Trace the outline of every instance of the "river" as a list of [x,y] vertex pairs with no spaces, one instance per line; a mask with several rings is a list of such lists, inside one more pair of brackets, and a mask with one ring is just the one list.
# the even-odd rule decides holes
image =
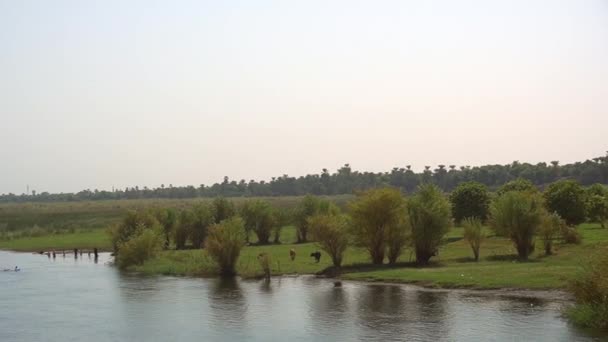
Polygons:
[[110,255],[103,253],[97,263],[86,255],[74,260],[72,255],[49,258],[43,255],[0,251],[0,268],[20,267],[21,271],[0,271],[0,341],[291,341],[591,341],[605,340],[571,326],[560,314],[568,300],[551,296],[480,291],[445,291],[427,290],[410,286],[345,282],[341,288],[334,287],[332,281],[309,276],[273,278],[269,283],[262,281],[165,277],[147,277],[122,273],[109,265]]

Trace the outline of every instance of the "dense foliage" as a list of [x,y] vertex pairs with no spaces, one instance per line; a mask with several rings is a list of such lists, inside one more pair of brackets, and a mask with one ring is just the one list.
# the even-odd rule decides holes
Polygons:
[[468,218],[475,217],[483,221],[485,221],[488,215],[490,199],[490,195],[486,186],[477,182],[465,182],[458,185],[450,194],[450,201],[452,205],[452,212],[455,223],[460,224],[463,219]]
[[234,217],[224,220],[220,223],[212,225],[209,229],[208,236],[204,243],[208,253],[218,265],[222,275],[232,276],[236,274],[235,267],[242,248],[245,244],[245,232],[243,220],[239,217]]
[[544,196],[547,208],[550,212],[554,212],[564,219],[568,225],[574,226],[584,222],[585,221],[586,201],[586,196],[584,188],[577,182],[572,180],[560,180],[549,185],[545,191]]
[[509,237],[513,242],[516,248],[518,255],[521,260],[527,260],[529,256],[534,250],[534,239],[542,222],[543,216],[546,212],[543,206],[542,198],[538,194],[524,191],[509,191],[498,197],[493,203],[491,209],[491,225],[497,235]]
[[209,186],[205,185],[176,187],[162,185],[158,188],[134,187],[109,191],[88,189],[75,193],[64,193],[54,194],[34,191],[30,194],[17,195],[12,193],[0,195],[0,202],[51,201],[66,201],[149,198],[177,198],[251,196],[290,196],[310,194],[323,195],[350,194],[357,191],[386,186],[396,187],[407,193],[412,193],[421,183],[430,182],[435,184],[445,191],[450,191],[463,182],[474,181],[495,189],[510,181],[519,178],[529,180],[533,185],[540,186],[565,178],[573,179],[586,186],[595,183],[608,184],[608,155],[581,162],[563,165],[558,162],[532,164],[516,162],[504,165],[488,165],[476,167],[462,166],[458,168],[454,165],[439,165],[434,169],[427,165],[422,172],[414,172],[409,165],[402,168],[394,168],[390,171],[377,173],[354,171],[348,163],[333,173],[324,168],[321,173],[297,177],[285,175],[274,177],[269,181],[242,180],[238,181],[225,177],[223,181]]
[[308,242],[309,218],[318,214],[335,214],[338,212],[338,208],[329,200],[319,198],[311,195],[306,195],[293,211],[293,218],[297,233],[297,243],[304,243]]
[[408,201],[408,207],[411,229],[411,239],[415,254],[417,264],[422,265],[427,265],[431,257],[437,255],[439,247],[445,242],[444,237],[449,230],[452,224],[451,207],[449,201],[438,187],[432,184],[427,184],[419,187],[418,192]]
[[382,264],[385,256],[389,234],[393,230],[407,230],[406,221],[404,217],[406,214],[406,202],[398,189],[384,188],[379,188],[360,193],[354,201],[350,203],[349,209],[352,222],[352,233],[356,244],[367,249],[374,264]]
[[240,216],[243,218],[246,232],[246,241],[249,242],[249,238],[250,232],[254,232],[256,234],[259,244],[268,244],[272,233],[277,221],[275,213],[272,207],[267,201],[259,200],[251,200],[244,202],[240,210]]
[[575,297],[577,304],[574,308],[569,311],[569,316],[579,325],[608,331],[608,250],[605,249],[597,253],[595,258],[586,264],[584,272],[571,283],[570,288]]
[[348,219],[345,215],[335,214],[321,214],[310,217],[308,220],[311,234],[314,240],[316,241],[320,248],[329,254],[335,267],[340,267],[343,259],[343,255],[349,245],[348,224]]

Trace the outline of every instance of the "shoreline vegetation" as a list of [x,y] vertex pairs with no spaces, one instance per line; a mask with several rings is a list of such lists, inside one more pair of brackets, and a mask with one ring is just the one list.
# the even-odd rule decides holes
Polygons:
[[[93,212],[89,206],[98,206],[98,217],[81,216],[70,203],[68,213],[49,210],[52,206],[39,204],[0,206],[0,219],[9,218],[7,223],[0,222],[0,248],[36,251],[47,249],[87,248],[110,249],[116,254],[115,263],[120,269],[152,275],[193,276],[239,276],[243,278],[267,278],[280,275],[307,274],[353,280],[411,284],[435,288],[564,290],[574,294],[577,305],[568,315],[579,325],[607,330],[608,314],[608,277],[598,256],[608,255],[608,188],[600,184],[584,187],[572,180],[562,180],[549,184],[542,192],[526,179],[515,179],[491,193],[482,183],[462,182],[448,195],[435,184],[422,184],[415,193],[405,196],[399,188],[380,187],[337,198],[312,196],[266,199],[250,198],[163,202],[172,206],[151,205],[123,208],[93,203],[75,207]],[[76,229],[68,218],[70,212],[85,225]],[[20,230],[16,228],[32,222],[32,217],[37,220],[33,227]],[[93,228],[113,221],[105,230]],[[47,223],[38,225],[42,216]]]

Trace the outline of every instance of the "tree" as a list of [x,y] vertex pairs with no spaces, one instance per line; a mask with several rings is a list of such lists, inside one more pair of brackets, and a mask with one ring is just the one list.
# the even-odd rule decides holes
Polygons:
[[273,213],[275,218],[275,226],[273,230],[273,243],[277,244],[280,243],[280,239],[282,228],[287,225],[291,224],[292,218],[292,210],[285,208],[275,208]]
[[151,229],[140,227],[140,233],[132,237],[120,245],[120,252],[116,256],[116,262],[120,269],[125,269],[133,265],[141,265],[147,260],[155,256],[162,248],[163,243],[162,228],[158,225]]
[[403,252],[406,247],[410,242],[411,236],[411,230],[409,218],[406,210],[403,214],[398,224],[393,225],[389,226],[387,233],[387,255],[388,261],[390,265],[394,265]]
[[200,203],[194,206],[192,210],[192,219],[190,231],[190,235],[192,244],[194,248],[201,248],[207,235],[207,231],[209,226],[214,223],[214,217],[212,209],[208,205]]
[[215,223],[220,223],[224,220],[233,217],[236,213],[235,207],[233,202],[225,198],[221,197],[216,197],[212,203],[212,207],[213,215]]
[[481,244],[485,238],[482,222],[479,218],[473,217],[468,217],[463,220],[464,232],[464,238],[469,244],[473,252],[475,261],[479,261],[479,252]]
[[608,219],[608,197],[604,197],[597,195],[592,195],[587,198],[586,206],[587,216],[591,222],[599,222],[602,228],[606,227]]
[[365,247],[370,255],[373,264],[382,264],[384,259],[387,245],[387,238],[390,230],[404,222],[404,215],[406,215],[406,202],[404,198],[398,190],[391,188],[380,188],[366,191],[358,194],[356,199],[350,203],[349,208],[352,219],[352,232],[357,245]]
[[168,249],[170,245],[170,238],[174,230],[177,223],[177,215],[174,209],[169,208],[167,209],[158,209],[155,211],[156,217],[162,228],[164,238],[164,242],[163,249]]
[[192,210],[185,209],[180,212],[178,222],[175,228],[174,237],[177,251],[178,250],[184,249],[186,245],[187,240],[191,235],[194,228],[196,217]]
[[318,214],[335,214],[339,212],[339,209],[331,202],[327,200],[323,200],[311,195],[306,195],[297,206],[294,211],[293,218],[296,226],[297,238],[297,243],[306,243],[308,240],[308,218]]
[[450,195],[450,200],[452,207],[452,212],[454,219],[457,224],[460,224],[463,219],[475,217],[483,221],[487,218],[489,209],[490,197],[486,186],[477,182],[465,182],[459,184]]
[[451,219],[451,207],[449,202],[441,191],[437,186],[430,184],[420,185],[417,192],[410,200],[408,204],[408,210],[410,219],[412,244],[416,254],[416,262],[420,265],[427,265],[431,257],[437,254],[439,246],[444,242],[443,237],[449,230],[452,224]]
[[564,231],[567,227],[565,221],[556,213],[547,213],[543,216],[541,224],[539,228],[539,235],[543,243],[544,249],[546,255],[551,255],[552,251],[553,241],[556,239],[557,235]]
[[538,190],[530,180],[522,178],[518,178],[506,183],[500,187],[497,191],[497,195],[501,195],[507,192],[512,191],[538,192]]
[[527,260],[529,255],[534,251],[534,238],[541,223],[545,212],[542,199],[539,194],[522,191],[510,191],[501,195],[495,200],[490,209],[491,216],[490,223],[497,235],[509,237],[515,245],[518,255],[521,260]]
[[208,236],[205,241],[205,245],[207,252],[218,265],[220,270],[220,274],[226,276],[232,276],[236,274],[235,266],[240,254],[241,249],[245,244],[245,233],[243,220],[239,217],[232,217],[221,222],[221,223],[212,225],[209,229]]
[[349,244],[348,232],[348,224],[347,217],[343,215],[318,214],[308,218],[308,223],[312,237],[322,249],[329,254],[335,267],[340,267],[343,259],[343,255]]
[[248,232],[253,231],[257,236],[259,244],[268,244],[271,235],[276,222],[273,208],[271,206],[268,202],[261,200],[251,200],[244,203],[241,209],[241,217],[243,218],[248,242]]
[[120,246],[133,237],[140,234],[143,229],[152,229],[158,226],[159,224],[155,217],[146,210],[137,210],[135,211],[128,211],[121,223],[108,229],[108,233],[115,253],[119,253]]
[[562,180],[550,184],[544,193],[547,209],[551,212],[555,212],[566,221],[568,225],[573,226],[577,225],[585,221],[585,212],[586,208],[585,197],[585,191],[581,185],[577,182],[572,180]]

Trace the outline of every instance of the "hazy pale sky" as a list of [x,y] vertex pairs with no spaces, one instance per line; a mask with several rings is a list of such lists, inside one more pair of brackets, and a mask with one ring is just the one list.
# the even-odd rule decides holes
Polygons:
[[357,170],[380,171],[409,164],[419,171],[424,165],[451,164],[462,165],[559,160],[564,163],[605,155],[608,145],[608,1],[512,1],[310,1],[56,1],[0,0],[0,192],[24,193],[27,184],[37,191],[61,192],[131,186],[210,184],[228,176],[232,179],[264,179],[283,174],[296,176],[318,172],[324,167],[333,170],[348,162]]

